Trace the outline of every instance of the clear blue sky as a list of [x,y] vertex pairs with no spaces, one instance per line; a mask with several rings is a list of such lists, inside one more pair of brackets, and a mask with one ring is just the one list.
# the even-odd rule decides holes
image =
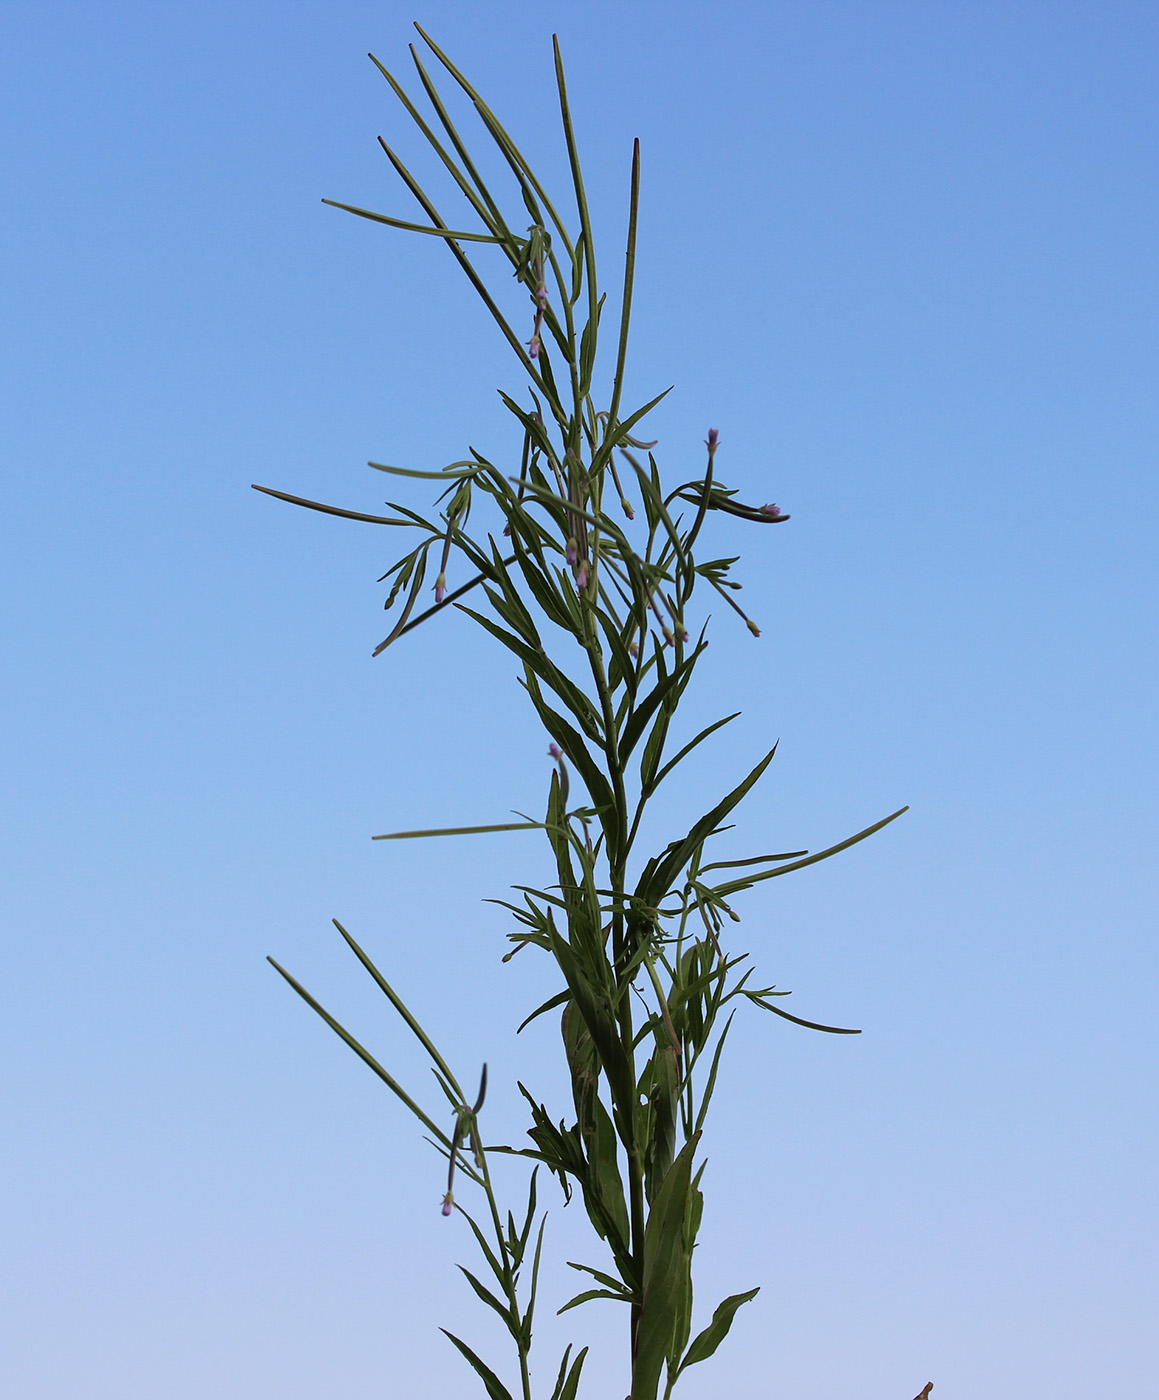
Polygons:
[[[438,1214],[440,1164],[393,1102],[266,966],[274,952],[412,1080],[423,1072],[328,925],[337,915],[365,942],[460,1062],[491,1061],[493,1132],[519,1130],[514,1076],[546,1076],[554,1032],[511,1034],[546,984],[526,957],[502,968],[504,918],[481,901],[541,868],[533,835],[399,849],[367,839],[392,827],[493,820],[542,802],[549,765],[508,664],[456,618],[371,661],[385,628],[376,578],[395,557],[383,531],[297,511],[248,490],[251,480],[373,512],[386,492],[368,457],[423,467],[512,446],[494,390],[520,381],[446,253],[322,207],[322,196],[408,213],[375,135],[417,151],[367,49],[401,69],[416,14],[469,68],[531,152],[560,169],[549,83],[550,32],[560,31],[608,269],[619,261],[630,138],[644,142],[644,197],[632,396],[676,386],[654,423],[668,471],[698,466],[706,428],[721,430],[720,471],[794,520],[741,543],[759,642],[717,618],[714,681],[692,701],[697,714],[744,709],[672,805],[675,824],[779,736],[779,758],[742,815],[745,848],[820,847],[909,802],[909,816],[847,855],[748,896],[739,935],[802,1015],[866,1028],[855,1040],[754,1020],[738,1034],[711,1141],[701,1303],[762,1283],[719,1360],[684,1385],[685,1400],[906,1400],[933,1378],[935,1400],[1085,1400],[1154,1387],[1155,1244],[1156,697],[1159,10],[1146,3],[451,3],[40,3],[0,18],[3,550],[3,877],[0,968],[0,1393],[15,1400],[436,1400],[474,1392],[439,1323],[502,1353],[453,1267],[468,1241]],[[599,1359],[588,1394],[622,1395],[623,1375]],[[545,1342],[584,1334],[583,1312],[544,1324]],[[576,1222],[553,1209],[556,1260],[568,1256]]]

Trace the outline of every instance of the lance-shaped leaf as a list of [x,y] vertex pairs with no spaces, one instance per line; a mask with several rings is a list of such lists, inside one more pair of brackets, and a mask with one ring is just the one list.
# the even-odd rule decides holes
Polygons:
[[758,763],[746,778],[715,807],[695,824],[686,837],[669,845],[662,856],[651,860],[645,868],[637,887],[636,894],[645,904],[656,906],[666,895],[675,879],[693,853],[739,803],[763,774],[776,752],[776,744],[767,755]]
[[461,603],[458,608],[472,618],[500,641],[520,659],[524,665],[553,690],[565,704],[590,739],[601,742],[599,717],[587,696],[551,662],[544,652]]
[[393,840],[489,833],[533,829],[542,829],[542,823],[527,821],[520,822],[450,828],[416,830],[387,833],[372,836],[371,840]]
[[272,497],[316,511],[354,520],[393,526],[406,526],[416,523],[405,519],[378,516],[332,506],[296,496],[256,484],[252,484],[252,488]]
[[444,1328],[439,1328],[461,1353],[483,1381],[490,1400],[512,1400],[511,1394],[495,1374],[476,1354],[471,1348]]
[[849,848],[881,830],[909,810],[907,805],[843,841],[803,859],[781,866],[776,869],[739,878],[716,887],[715,893],[722,897],[746,889],[759,882],[801,869],[824,860]]
[[565,1351],[561,1364],[556,1384],[552,1392],[551,1400],[575,1400],[578,1388],[581,1370],[588,1351],[586,1346],[580,1351],[569,1369],[568,1364],[571,1349],[570,1344]]
[[717,1307],[708,1326],[698,1334],[689,1347],[677,1371],[677,1376],[688,1366],[704,1360],[712,1355],[729,1332],[736,1313],[741,1306],[752,1299],[761,1290],[757,1287],[747,1292],[729,1297]]
[[625,726],[620,741],[619,752],[621,763],[625,762],[655,711],[662,705],[666,705],[675,694],[679,694],[687,683],[691,670],[708,643],[702,641],[684,661],[682,665],[659,677],[656,684],[640,703]]
[[714,722],[701,731],[647,781],[647,785],[649,793],[655,790],[667,775],[702,742],[713,733],[739,716],[740,712],[738,711]]
[[398,1083],[364,1047],[290,974],[272,958],[268,957],[269,962],[299,995],[370,1068],[412,1112],[445,1148],[451,1148],[451,1140],[401,1087]]

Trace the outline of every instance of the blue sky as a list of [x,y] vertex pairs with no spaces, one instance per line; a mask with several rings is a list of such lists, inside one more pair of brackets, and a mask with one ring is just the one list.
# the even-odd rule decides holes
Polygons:
[[[4,142],[3,298],[4,853],[0,963],[0,1390],[22,1400],[245,1400],[467,1394],[471,1379],[435,1330],[446,1324],[501,1353],[453,1270],[468,1242],[438,1214],[439,1162],[366,1071],[300,1006],[263,960],[274,952],[411,1078],[424,1072],[332,934],[335,915],[364,941],[460,1063],[491,1062],[493,1131],[520,1131],[514,1078],[547,1072],[552,1033],[511,1033],[551,985],[526,957],[503,968],[503,915],[479,901],[539,872],[543,856],[525,834],[402,849],[369,842],[378,830],[503,818],[541,803],[550,766],[506,661],[454,617],[372,662],[392,545],[376,529],[299,512],[248,490],[252,481],[374,512],[385,491],[368,458],[424,467],[513,446],[495,390],[519,379],[445,252],[321,206],[322,196],[408,213],[375,136],[418,150],[366,50],[402,70],[415,15],[462,61],[549,175],[562,169],[550,88],[550,32],[560,31],[606,269],[619,260],[631,137],[645,150],[633,398],[676,386],[653,420],[667,471],[696,467],[711,425],[729,482],[792,513],[789,526],[743,539],[745,599],[763,638],[714,620],[712,679],[690,698],[692,717],[744,710],[673,798],[671,822],[698,812],[778,737],[778,759],[741,817],[751,839],[818,848],[909,802],[906,818],[844,856],[748,896],[739,935],[800,1014],[866,1029],[856,1040],[754,1021],[740,1027],[711,1139],[701,1301],[764,1285],[717,1360],[682,1393],[810,1400],[906,1400],[932,1378],[936,1400],[1085,1400],[1152,1384],[1155,1279],[1156,665],[1158,12],[1146,3],[597,3],[67,4],[44,0],[0,17]],[[543,1323],[546,1347],[590,1330],[601,1342],[589,1393],[622,1394],[612,1320],[597,1308]],[[553,1288],[579,1225],[553,1208]]]

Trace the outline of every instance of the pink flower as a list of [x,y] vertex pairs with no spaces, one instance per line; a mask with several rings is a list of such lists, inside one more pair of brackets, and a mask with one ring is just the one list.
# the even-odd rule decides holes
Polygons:
[[588,563],[585,561],[580,564],[576,574],[576,581],[577,589],[582,590],[585,588],[588,581]]
[[436,604],[441,604],[444,600],[446,590],[446,586],[445,574],[440,573],[436,581],[434,588]]
[[578,555],[578,544],[574,537],[568,540],[565,552],[566,561],[569,566],[574,567],[577,561]]
[[451,1216],[453,1208],[453,1195],[449,1190],[444,1197],[441,1208],[441,1212],[444,1217]]
[[776,516],[780,514],[779,508],[776,504],[770,503],[762,506],[761,509],[762,513],[771,516]]

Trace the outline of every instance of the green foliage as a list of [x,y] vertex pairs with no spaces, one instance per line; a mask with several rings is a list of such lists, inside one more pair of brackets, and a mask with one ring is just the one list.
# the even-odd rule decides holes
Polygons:
[[[414,533],[410,546],[382,577],[398,618],[376,655],[451,605],[459,608],[510,653],[556,759],[542,818],[386,834],[376,840],[541,829],[552,853],[556,881],[548,888],[515,886],[511,953],[532,945],[553,959],[561,989],[523,1022],[558,1009],[573,1104],[561,1119],[520,1085],[530,1111],[529,1145],[486,1145],[478,1127],[487,1081],[472,1102],[425,1031],[355,940],[338,924],[343,938],[427,1053],[454,1120],[448,1132],[284,969],[277,969],[419,1119],[449,1167],[443,1212],[465,1218],[490,1278],[462,1270],[474,1294],[502,1323],[517,1352],[521,1400],[531,1400],[529,1353],[545,1223],[532,1170],[521,1224],[499,1210],[488,1159],[496,1151],[542,1163],[570,1196],[577,1191],[602,1251],[601,1266],[572,1264],[596,1284],[565,1303],[561,1312],[600,1298],[626,1304],[634,1400],[667,1398],[683,1368],[711,1357],[756,1289],[727,1298],[691,1344],[693,1257],[703,1206],[696,1156],[735,1008],[742,1000],[818,1030],[854,1033],[801,1020],[774,1003],[782,991],[750,988],[746,958],[723,947],[724,920],[738,920],[728,900],[755,884],[828,857],[878,830],[899,813],[812,857],[805,850],[706,863],[711,842],[774,758],[775,747],[689,830],[646,859],[636,852],[642,817],[659,787],[695,748],[736,715],[720,718],[668,757],[670,729],[705,647],[704,632],[689,640],[697,584],[713,589],[760,635],[732,596],[734,557],[700,561],[693,552],[708,511],[761,526],[789,519],[774,506],[745,506],[715,475],[717,433],[709,432],[704,476],[666,490],[651,444],[634,435],[663,394],[621,413],[632,301],[640,178],[639,143],[632,157],[626,256],[606,408],[597,397],[606,296],[596,280],[596,250],[558,47],[555,68],[576,224],[567,223],[512,139],[467,79],[420,29],[428,50],[464,94],[508,169],[521,208],[507,209],[482,176],[416,49],[410,51],[432,115],[425,117],[393,75],[374,61],[465,201],[474,232],[452,227],[390,146],[382,147],[426,218],[415,222],[339,204],[360,218],[442,239],[493,317],[527,380],[524,398],[503,396],[521,441],[516,460],[498,466],[476,451],[436,472],[370,464],[390,476],[442,483],[433,516],[390,502],[390,516],[373,516],[269,491],[297,505]],[[531,301],[527,326],[520,332],[501,306],[507,294],[479,271],[463,245],[494,248]],[[447,1332],[493,1400],[512,1400],[512,1393],[471,1347]],[[561,1363],[551,1400],[575,1400],[586,1352]],[[477,1219],[454,1199],[456,1171],[478,1190],[484,1207]],[[437,563],[433,605],[417,611],[429,573]]]

